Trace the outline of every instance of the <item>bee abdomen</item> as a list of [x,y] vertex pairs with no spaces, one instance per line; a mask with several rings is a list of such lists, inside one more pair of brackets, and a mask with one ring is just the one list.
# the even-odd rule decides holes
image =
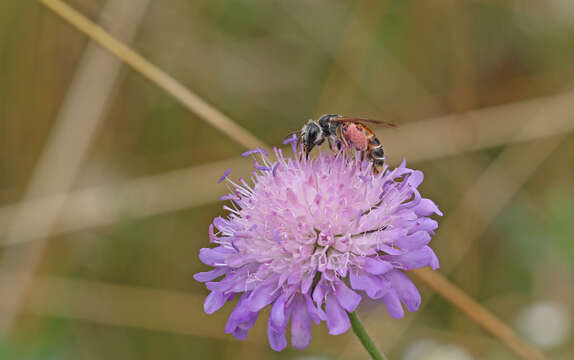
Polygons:
[[382,146],[380,144],[379,146],[372,150],[373,157],[376,158],[383,158],[384,156],[384,150]]

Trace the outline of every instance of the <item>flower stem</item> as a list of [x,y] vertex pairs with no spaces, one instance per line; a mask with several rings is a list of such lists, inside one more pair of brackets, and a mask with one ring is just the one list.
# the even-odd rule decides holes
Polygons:
[[368,352],[373,360],[387,360],[384,354],[380,351],[371,338],[362,324],[356,312],[350,312],[349,315],[353,331],[359,339],[364,347]]

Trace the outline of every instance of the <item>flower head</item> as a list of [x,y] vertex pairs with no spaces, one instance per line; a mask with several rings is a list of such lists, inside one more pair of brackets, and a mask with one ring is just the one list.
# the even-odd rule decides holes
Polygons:
[[243,154],[255,158],[255,171],[251,182],[229,180],[227,171],[220,180],[226,180],[231,192],[222,198],[231,202],[223,208],[229,212],[227,216],[215,218],[209,229],[209,240],[217,247],[200,249],[200,261],[215,268],[210,271],[196,274],[195,279],[204,283],[211,292],[204,302],[205,313],[213,313],[235,297],[239,298],[224,330],[241,340],[246,339],[248,330],[253,326],[261,310],[270,305],[268,336],[271,347],[278,352],[287,346],[286,329],[290,320],[292,346],[298,349],[306,348],[311,341],[311,323],[325,321],[330,333],[335,335],[346,332],[351,327],[347,313],[355,310],[364,296],[384,302],[391,316],[397,318],[404,316],[403,303],[408,311],[417,311],[421,300],[418,290],[405,274],[407,270],[428,266],[435,269],[439,266],[438,259],[428,244],[439,223],[429,217],[433,213],[443,215],[431,200],[422,198],[417,188],[423,180],[423,172],[406,168],[405,161],[392,171],[386,165],[379,174],[374,174],[368,161],[361,161],[349,151],[337,153],[321,152],[315,159],[306,159],[296,139],[291,138],[295,158],[285,158],[280,149],[275,149],[275,161],[263,150],[254,150]]

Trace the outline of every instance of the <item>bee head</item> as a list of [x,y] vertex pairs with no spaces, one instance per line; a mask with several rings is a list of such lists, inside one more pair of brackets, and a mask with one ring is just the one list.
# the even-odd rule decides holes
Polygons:
[[320,145],[324,140],[323,134],[321,128],[318,123],[310,119],[303,127],[301,131],[301,139],[303,143],[305,152],[307,156],[315,145]]

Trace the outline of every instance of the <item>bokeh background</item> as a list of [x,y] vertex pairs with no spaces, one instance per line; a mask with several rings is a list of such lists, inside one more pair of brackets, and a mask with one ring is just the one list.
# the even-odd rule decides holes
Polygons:
[[[524,339],[553,359],[574,359],[574,10],[572,0],[435,0],[329,1],[325,0],[65,0],[69,6],[101,26],[270,147],[280,145],[285,135],[321,113],[339,113],[395,121],[398,130],[376,129],[393,165],[406,156],[408,164],[425,172],[422,193],[436,201],[445,214],[433,242],[443,267],[438,271],[518,332]],[[234,176],[249,174],[250,161],[239,157],[246,145],[209,124],[209,117],[190,110],[148,79],[116,59],[40,2],[32,0],[0,0],[0,359],[356,359],[368,357],[351,332],[333,338],[323,326],[314,326],[312,344],[304,353],[291,349],[276,354],[266,345],[265,321],[261,318],[245,343],[223,333],[230,305],[209,317],[202,312],[205,288],[191,278],[194,273],[207,270],[197,259],[199,249],[208,245],[207,230],[212,218],[223,213],[219,199],[226,189],[215,181],[230,166]],[[417,279],[423,297],[422,309],[399,320],[391,319],[380,305],[371,302],[359,309],[369,331],[392,359],[513,359],[513,352]]]

